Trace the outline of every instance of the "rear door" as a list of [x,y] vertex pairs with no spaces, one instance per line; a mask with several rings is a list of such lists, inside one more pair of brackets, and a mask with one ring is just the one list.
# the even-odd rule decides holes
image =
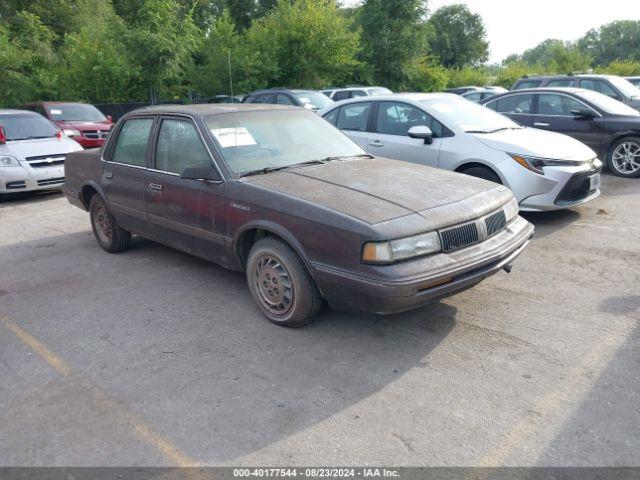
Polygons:
[[[584,103],[573,97],[560,93],[538,93],[537,110],[534,116],[535,120],[534,127],[565,134],[574,138],[597,150],[599,145],[607,139],[608,135],[602,118],[600,114]],[[594,113],[592,118],[577,117],[570,112],[573,110],[589,110]]]
[[110,209],[118,222],[123,228],[139,233],[144,233],[147,227],[145,196],[145,187],[149,148],[151,141],[151,136],[155,123],[155,119],[152,115],[145,117],[135,117],[125,120],[117,132],[113,147],[109,146],[103,165],[101,182],[108,200]]
[[533,115],[535,106],[535,95],[532,93],[514,93],[497,98],[490,101],[485,104],[486,107],[503,114],[522,125],[534,127],[535,119]]
[[379,153],[370,150],[369,141],[369,135],[368,128],[373,105],[373,101],[362,101],[364,102],[349,103],[340,107],[335,120],[336,127],[340,129],[364,149],[375,155]]
[[179,249],[216,261],[221,261],[224,251],[224,183],[180,178],[180,174],[188,167],[203,167],[212,165],[217,169],[194,121],[188,117],[165,116],[160,118],[154,142],[152,165],[148,173],[145,193],[149,220],[155,237],[161,242]]
[[[373,116],[372,132],[369,137],[367,150],[374,155],[437,167],[442,139],[442,125],[421,109],[407,103],[398,101],[380,101]],[[425,144],[424,140],[409,137],[408,130],[415,126],[428,126],[434,133],[433,143]]]

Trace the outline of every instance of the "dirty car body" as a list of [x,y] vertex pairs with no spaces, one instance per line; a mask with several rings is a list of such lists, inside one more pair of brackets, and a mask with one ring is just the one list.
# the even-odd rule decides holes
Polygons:
[[[308,303],[302,294],[326,299],[332,308],[382,313],[392,313],[412,309],[468,288],[511,264],[533,235],[533,226],[517,215],[518,207],[510,189],[488,181],[438,169],[368,155],[342,133],[311,112],[301,108],[260,105],[201,105],[154,107],[133,112],[122,118],[103,149],[68,155],[65,192],[70,202],[93,213],[92,202],[104,206],[94,224],[99,226],[102,210],[113,216],[114,226],[246,273],[250,290],[263,313],[274,323],[295,327],[310,320],[284,311],[307,305],[306,317],[317,312],[318,301]],[[138,165],[126,164],[118,150],[144,122]],[[284,299],[276,280],[289,285],[288,297],[275,309],[271,296]],[[203,154],[198,167],[184,138],[189,138]],[[180,135],[168,135],[165,126],[181,122]]]

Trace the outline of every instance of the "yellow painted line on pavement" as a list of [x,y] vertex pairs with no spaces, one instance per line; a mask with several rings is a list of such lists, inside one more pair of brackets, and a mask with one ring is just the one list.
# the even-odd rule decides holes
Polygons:
[[199,462],[189,457],[162,435],[155,431],[135,414],[130,411],[119,402],[109,396],[89,381],[74,374],[70,365],[54,353],[41,342],[26,331],[11,321],[5,316],[0,313],[0,322],[7,329],[13,333],[27,346],[35,352],[59,374],[64,377],[71,377],[79,383],[101,407],[115,413],[118,417],[132,428],[138,438],[158,451],[170,462],[180,467],[194,467],[199,466]]

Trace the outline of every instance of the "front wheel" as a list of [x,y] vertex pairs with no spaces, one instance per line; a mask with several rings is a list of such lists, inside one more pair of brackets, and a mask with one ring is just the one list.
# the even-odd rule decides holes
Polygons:
[[461,173],[483,179],[499,184],[502,184],[502,182],[498,175],[488,168],[482,167],[471,167],[462,171]]
[[90,215],[92,228],[96,239],[101,248],[110,253],[118,253],[130,247],[132,239],[131,233],[121,228],[118,224],[113,216],[109,211],[103,199],[96,193],[91,199],[90,204]]
[[278,239],[266,237],[255,243],[251,249],[247,262],[246,275],[248,285],[252,295],[263,314],[273,323],[281,326],[292,327],[299,327],[311,321],[317,314],[321,305],[321,295],[313,280],[298,255],[287,245]]
[[612,146],[607,157],[607,164],[612,173],[617,176],[631,178],[640,177],[640,138],[636,137],[626,137],[615,142]]

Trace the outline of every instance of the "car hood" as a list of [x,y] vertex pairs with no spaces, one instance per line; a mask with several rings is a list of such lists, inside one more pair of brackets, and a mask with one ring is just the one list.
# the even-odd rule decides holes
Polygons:
[[82,131],[87,130],[109,130],[112,126],[112,124],[107,122],[99,122],[77,121],[59,121],[55,123],[60,127],[64,129],[74,129]]
[[581,161],[589,160],[595,157],[596,153],[584,144],[566,135],[533,128],[522,128],[518,129],[506,130],[485,134],[471,134],[485,145],[493,149],[505,152],[550,159]]
[[60,138],[55,137],[51,138],[13,141],[9,141],[5,144],[0,146],[0,154],[10,155],[22,160],[28,157],[47,155],[54,155],[65,154],[70,152],[82,150],[82,146],[70,138],[64,137]]
[[468,220],[498,208],[511,199],[513,195],[508,188],[488,181],[457,173],[416,164],[383,158],[336,161],[321,165],[307,166],[279,172],[245,178],[248,182],[331,209],[370,224],[376,224],[415,214],[429,220],[428,226],[435,228]]

